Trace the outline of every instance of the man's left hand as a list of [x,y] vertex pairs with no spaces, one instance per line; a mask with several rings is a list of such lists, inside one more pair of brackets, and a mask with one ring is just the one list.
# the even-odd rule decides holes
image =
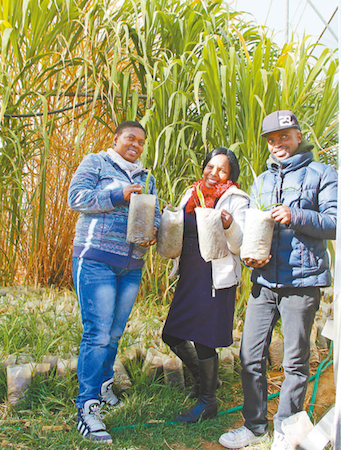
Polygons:
[[272,256],[270,254],[266,260],[256,260],[251,258],[247,258],[243,259],[243,262],[246,266],[254,268],[261,268],[265,266],[270,260]]
[[291,211],[289,207],[285,205],[281,205],[276,207],[271,210],[271,214],[272,218],[281,224],[288,225],[291,223]]

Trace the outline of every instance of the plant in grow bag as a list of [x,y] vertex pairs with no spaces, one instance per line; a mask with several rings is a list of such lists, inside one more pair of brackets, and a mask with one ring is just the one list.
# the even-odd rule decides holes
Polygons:
[[146,244],[150,242],[154,239],[154,222],[155,212],[156,196],[153,194],[148,194],[150,177],[151,177],[151,170],[149,170],[147,176],[144,188],[142,194],[138,194],[132,193],[130,199],[127,229],[127,242],[139,244]]
[[211,208],[206,207],[204,196],[198,184],[196,190],[200,204],[200,207],[196,207],[195,210],[197,221],[198,236],[200,252],[202,257],[206,262],[222,258],[228,255],[228,248],[221,219],[221,211]]
[[259,186],[257,176],[250,163],[246,158],[244,158],[249,166],[257,189],[257,195],[254,195],[254,201],[257,207],[248,209],[245,213],[245,221],[243,237],[243,241],[240,252],[241,259],[253,259],[259,261],[264,261],[269,257],[272,241],[274,226],[275,222],[271,215],[271,211],[265,211],[264,208],[270,206],[265,206],[265,202],[261,205],[261,198],[262,186]]

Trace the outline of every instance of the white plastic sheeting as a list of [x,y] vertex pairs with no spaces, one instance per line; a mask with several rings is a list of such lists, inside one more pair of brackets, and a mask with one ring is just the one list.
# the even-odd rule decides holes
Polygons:
[[[334,371],[336,390],[335,413],[335,424],[334,449],[341,449],[341,369],[340,365],[341,357],[341,344],[340,340],[341,334],[341,254],[341,210],[340,206],[341,192],[341,158],[340,147],[339,150],[339,154],[338,189],[338,202],[337,225],[336,248],[334,287]],[[339,15],[338,19],[339,23],[339,47],[340,49],[341,35],[341,0],[339,0]],[[341,78],[339,73],[339,115],[340,117],[341,105]],[[341,129],[339,125],[339,145],[341,141]]]

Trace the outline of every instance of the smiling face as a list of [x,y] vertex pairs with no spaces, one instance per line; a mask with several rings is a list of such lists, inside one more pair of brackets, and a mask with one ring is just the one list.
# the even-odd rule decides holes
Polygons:
[[294,128],[287,128],[287,129],[276,131],[269,133],[265,136],[267,140],[270,153],[279,160],[283,160],[288,158],[292,156],[295,152],[302,141],[302,133],[298,129]]
[[231,169],[229,161],[226,155],[218,154],[211,159],[207,164],[203,172],[203,180],[206,187],[210,189],[214,187],[220,183],[226,183],[230,178]]
[[130,162],[135,162],[141,155],[143,151],[146,136],[144,131],[137,127],[128,127],[123,130],[121,134],[114,134],[114,150],[119,154],[126,160]]

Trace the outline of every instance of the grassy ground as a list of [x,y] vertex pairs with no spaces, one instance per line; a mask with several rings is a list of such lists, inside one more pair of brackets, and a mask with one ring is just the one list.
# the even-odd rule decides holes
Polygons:
[[[104,415],[108,430],[113,438],[113,447],[117,449],[147,449],[151,450],[172,448],[177,445],[199,449],[202,441],[217,442],[221,434],[239,415],[221,415],[217,419],[207,420],[202,423],[189,426],[172,423],[176,413],[192,404],[186,397],[186,393],[165,385],[162,378],[154,381],[146,378],[140,367],[135,367],[132,376],[133,387],[124,394],[124,406],[114,412],[107,409]],[[102,447],[83,440],[75,430],[76,409],[74,405],[74,400],[77,394],[77,380],[74,373],[63,377],[52,373],[48,378],[36,376],[26,394],[26,400],[18,407],[9,406],[4,395],[0,407],[0,448],[41,449],[73,448],[86,449],[93,449]],[[221,411],[230,407],[240,395],[230,378],[220,373],[225,385],[219,392],[219,402]],[[1,378],[1,392],[6,390],[5,375],[2,371]]]
[[[217,442],[221,433],[235,420],[234,416],[223,415],[211,420],[207,420],[202,423],[189,426],[171,423],[176,413],[191,403],[185,402],[186,394],[165,385],[162,380],[146,383],[138,374],[133,386],[125,396],[125,405],[114,412],[103,413],[107,427],[113,438],[113,448],[118,449],[167,449],[177,445],[194,448],[199,448],[202,441],[208,441]],[[100,448],[101,446],[84,441],[75,430],[76,410],[74,406],[74,400],[77,390],[77,379],[73,376],[62,379],[53,376],[45,380],[36,378],[28,390],[26,400],[20,407],[12,408],[4,401],[0,407],[0,443],[2,448],[43,449],[71,448],[88,449]],[[228,407],[234,391],[233,387],[226,384],[219,394],[221,410]]]
[[[92,443],[80,437],[75,428],[76,418],[75,400],[78,386],[75,371],[68,371],[62,375],[55,369],[46,376],[35,375],[25,395],[25,399],[17,407],[10,404],[7,397],[7,378],[4,363],[8,355],[17,355],[19,361],[29,357],[40,363],[44,355],[56,355],[62,358],[77,356],[81,333],[81,326],[76,298],[72,291],[22,289],[0,290],[0,449],[88,449],[103,448],[103,445]],[[121,394],[124,398],[124,406],[117,410],[104,412],[104,420],[113,439],[112,449],[170,450],[198,449],[207,450],[217,450],[223,448],[217,443],[221,434],[229,428],[242,425],[240,412],[224,413],[228,409],[243,403],[239,373],[229,374],[221,366],[219,375],[223,382],[223,387],[218,391],[219,413],[218,418],[191,425],[172,423],[176,414],[194,403],[187,398],[190,376],[185,370],[185,376],[187,388],[185,392],[165,384],[162,376],[157,379],[148,378],[142,368],[143,360],[134,358],[126,364],[133,386]],[[167,306],[138,303],[135,308],[120,345],[120,358],[127,354],[131,344],[138,340],[146,348],[155,347],[166,353],[167,350],[160,338],[160,326],[167,313]],[[260,450],[270,450],[270,443],[253,447]]]
[[[148,378],[142,370],[142,362],[136,359],[128,363],[129,374],[132,381],[132,388],[125,392],[125,405],[115,412],[109,411],[104,413],[107,428],[113,436],[113,447],[123,449],[137,448],[154,449],[167,449],[174,445],[198,448],[203,440],[215,442],[233,419],[233,416],[223,415],[216,419],[190,426],[168,423],[173,421],[175,414],[192,404],[190,400],[186,399],[188,392],[182,392],[165,384],[162,377],[156,380]],[[30,357],[36,362],[41,362],[43,355],[56,355],[62,358],[72,355],[77,355],[81,333],[81,327],[77,303],[74,293],[69,291],[22,289],[0,290],[0,323],[1,363],[10,355],[17,355],[19,359]],[[55,370],[47,376],[35,375],[26,393],[25,400],[18,406],[13,406],[8,402],[7,391],[6,368],[2,363],[0,373],[0,448],[37,449],[51,449],[70,448],[89,449],[98,448],[98,444],[93,444],[81,438],[75,430],[76,409],[74,403],[77,393],[77,376],[71,370],[62,376]],[[138,303],[128,327],[130,331],[123,336],[120,349],[123,354],[130,344],[138,335],[146,348],[160,346],[160,321],[164,318],[167,307],[144,305]],[[220,411],[229,408],[232,401],[241,400],[240,394],[233,384],[233,379],[222,372],[221,377],[225,383],[219,394]],[[143,330],[138,327],[138,323],[144,323]]]

